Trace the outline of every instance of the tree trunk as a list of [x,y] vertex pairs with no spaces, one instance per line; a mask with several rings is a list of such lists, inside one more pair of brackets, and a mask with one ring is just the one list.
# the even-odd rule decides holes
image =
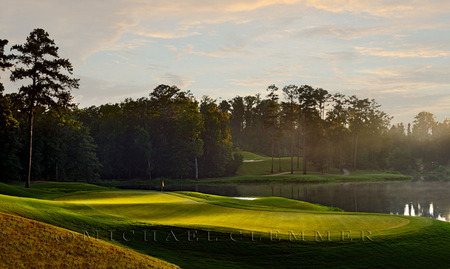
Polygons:
[[353,157],[353,170],[356,170],[357,168],[357,155],[358,139],[358,133],[356,133],[355,136],[354,152]]
[[147,158],[147,168],[149,180],[153,179],[152,178],[151,171],[150,167],[151,168],[150,158],[148,156]]
[[282,171],[281,160],[281,156],[280,151],[281,143],[279,143],[278,154],[278,161],[279,167],[278,171],[280,172]]
[[297,154],[298,152],[297,157],[297,169],[301,168],[298,166],[300,165],[299,162],[301,149],[300,148],[301,142],[300,144],[301,136],[301,131],[302,131],[299,127],[298,138],[298,150]]
[[29,117],[30,121],[29,122],[29,156],[28,173],[27,180],[25,186],[26,188],[30,188],[31,176],[32,160],[32,156],[33,138],[33,130],[34,112],[34,108],[32,107],[30,108]]
[[272,157],[271,160],[271,172],[273,175],[274,171],[274,134],[272,131],[272,139],[271,143],[272,141],[271,148]]
[[341,137],[341,135],[339,132],[338,139],[339,139],[338,146],[338,150],[339,154],[338,157],[338,161],[339,171],[342,171],[343,166],[342,168],[343,159],[342,154],[343,148],[342,144],[343,144]]
[[305,117],[303,117],[303,127],[304,125],[303,132],[303,165],[303,174],[306,175],[307,173],[307,169],[306,160],[307,162],[306,153],[306,130],[307,126]]
[[196,156],[195,159],[195,180],[198,180],[199,179],[198,174],[198,160]]
[[293,168],[294,170],[293,166],[294,150],[294,134],[293,125],[291,125],[291,132],[290,151],[290,155],[291,169],[290,173],[293,174]]

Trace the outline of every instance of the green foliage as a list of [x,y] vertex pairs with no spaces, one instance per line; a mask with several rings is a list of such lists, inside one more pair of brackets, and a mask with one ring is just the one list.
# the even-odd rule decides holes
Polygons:
[[[22,97],[27,108],[31,111],[38,106],[65,106],[69,105],[72,98],[70,94],[70,90],[79,86],[78,79],[74,79],[69,76],[73,74],[73,68],[68,59],[60,58],[58,54],[58,48],[45,30],[38,28],[31,32],[26,41],[23,45],[15,45],[10,49],[16,51],[20,54],[14,54],[13,57],[16,65],[14,69],[11,73],[11,81],[28,80],[32,82],[28,85],[23,85],[19,90],[19,95]],[[70,75],[64,75],[64,71]]]
[[204,144],[203,147],[203,154],[199,160],[199,169],[200,177],[212,177],[223,176],[226,174],[230,174],[234,175],[236,172],[236,166],[239,166],[239,162],[232,157],[232,150],[231,135],[229,127],[229,118],[228,113],[222,112],[213,100],[205,97],[200,104],[200,112],[202,116],[203,124],[203,130],[200,136]]
[[230,171],[229,166],[233,163],[231,138],[228,126],[228,114],[219,111],[218,106],[211,100],[203,102],[200,106],[190,93],[182,91],[175,86],[159,85],[150,95],[150,99],[144,98],[136,100],[128,99],[119,104],[109,104],[98,107],[92,107],[78,111],[78,116],[90,129],[98,148],[98,155],[103,167],[101,171],[101,178],[108,179],[130,179],[137,178],[146,179],[155,177],[194,178],[196,159],[198,159],[198,167],[201,177],[212,176],[222,176]]
[[23,45],[15,45],[10,49],[19,52],[11,56],[15,64],[10,77],[11,81],[18,81],[25,80],[31,84],[20,86],[18,96],[21,100],[24,108],[28,113],[29,133],[29,147],[28,170],[26,186],[30,187],[32,169],[33,129],[34,117],[37,109],[47,109],[51,107],[63,107],[61,108],[70,107],[72,98],[70,90],[79,86],[78,80],[70,77],[73,73],[73,69],[71,63],[66,59],[60,58],[58,54],[58,48],[45,30],[39,28],[32,31]]

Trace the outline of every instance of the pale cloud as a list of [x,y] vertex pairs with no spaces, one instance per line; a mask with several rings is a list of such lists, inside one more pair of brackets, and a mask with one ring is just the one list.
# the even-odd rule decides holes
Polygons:
[[224,11],[231,12],[238,12],[249,11],[265,7],[282,4],[294,4],[299,2],[301,1],[293,0],[276,1],[270,0],[258,0],[256,1],[239,1],[235,3],[230,3],[230,5],[224,9],[226,10]]
[[[92,77],[84,76],[80,76],[81,81],[80,88],[72,91],[74,98],[74,102],[79,104],[83,107],[87,107],[93,105],[100,105],[106,103],[114,103],[123,101],[126,98],[138,98],[144,96],[148,96],[151,91],[156,85],[155,83],[147,84],[116,83]],[[104,102],[106,98],[109,102]]]
[[146,46],[154,42],[150,40],[141,38],[134,38],[134,39],[123,41],[122,42],[118,41],[107,45],[102,49],[109,51],[117,51],[128,50],[132,50]]
[[167,32],[165,31],[163,32],[159,30],[155,31],[147,31],[141,30],[139,31],[132,31],[132,33],[138,35],[152,38],[165,39],[175,39],[188,37],[198,35],[202,35],[198,32]]
[[167,72],[163,75],[156,77],[155,80],[160,84],[174,85],[179,87],[180,88],[185,88],[194,83],[193,79],[187,77],[181,76]]
[[370,77],[358,77],[354,79],[360,83],[373,86],[396,85],[402,85],[421,84],[430,86],[433,85],[443,85],[450,86],[450,78],[447,74],[447,69],[443,70],[439,67],[434,67],[430,65],[425,65],[423,66],[414,66],[410,67],[400,66],[390,66],[378,69],[361,71],[361,73],[365,73],[371,75]]
[[450,8],[450,2],[445,0],[427,0],[415,1],[407,0],[385,1],[346,0],[306,0],[303,2],[307,5],[315,8],[337,13],[348,12],[362,15],[367,14],[383,17],[405,17],[420,16],[439,13],[446,13]]
[[379,93],[392,93],[407,92],[411,92],[412,90],[413,89],[401,88],[394,88],[390,89],[380,90]]
[[385,57],[408,58],[430,58],[445,57],[450,56],[450,50],[442,50],[430,48],[413,48],[393,50],[387,50],[381,47],[360,47],[356,46],[355,50],[364,55],[378,56]]
[[314,38],[328,36],[335,36],[342,39],[358,39],[369,35],[373,35],[374,33],[381,32],[386,33],[386,27],[384,26],[363,27],[347,26],[326,25],[322,25],[318,26],[314,25],[315,26],[309,26],[297,31],[295,31],[295,35],[299,37],[306,38]]

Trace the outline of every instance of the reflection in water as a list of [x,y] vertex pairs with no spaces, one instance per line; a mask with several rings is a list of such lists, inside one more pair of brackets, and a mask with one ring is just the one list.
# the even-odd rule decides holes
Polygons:
[[435,218],[442,221],[447,221],[445,217],[444,217],[440,214]]
[[419,216],[436,218],[442,220],[450,221],[450,196],[448,195],[450,188],[450,182],[390,182],[388,183],[352,183],[330,184],[315,184],[295,183],[289,184],[283,183],[255,184],[257,183],[241,184],[219,184],[182,186],[180,185],[168,186],[164,189],[174,191],[187,190],[219,195],[234,197],[260,197],[277,196],[330,206],[337,207],[349,212],[360,212],[401,214],[409,216]]
[[[408,216],[419,216],[430,217],[434,217],[433,211],[434,211],[433,203],[430,203],[429,209],[428,212],[424,210],[423,206],[422,208],[419,202],[417,205],[417,214],[416,212],[413,203],[406,203],[404,207],[403,215]],[[446,218],[442,216],[441,212],[436,218],[437,219],[446,221]],[[398,212],[390,212],[390,214],[397,214],[398,216]]]

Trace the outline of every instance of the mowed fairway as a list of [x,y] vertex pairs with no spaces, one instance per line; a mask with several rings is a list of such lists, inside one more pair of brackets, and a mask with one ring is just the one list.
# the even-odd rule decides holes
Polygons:
[[[79,183],[36,183],[30,190],[0,183],[0,195],[0,212],[36,220],[84,234],[88,231],[91,237],[98,231],[101,239],[114,244],[118,244],[187,268],[364,268],[371,263],[376,268],[428,268],[431,263],[437,268],[447,268],[450,261],[447,251],[450,247],[450,224],[427,218],[377,214],[342,212],[337,209],[278,197],[269,197],[246,200],[190,192],[174,193],[122,190],[100,187]],[[11,249],[5,242],[18,234],[15,230],[30,226],[18,240],[27,235],[38,236],[41,230],[20,217],[14,226],[10,220],[1,222],[6,227],[16,227],[11,229],[3,228],[3,247]],[[39,252],[40,243],[28,243],[24,255],[32,265],[35,256],[26,253]],[[191,230],[198,230],[200,240],[192,242],[187,236]],[[81,245],[64,245],[71,253],[88,248]],[[362,230],[371,232],[372,240],[359,240],[359,234]],[[281,242],[270,240],[269,231],[282,233]],[[356,240],[342,242],[340,231],[351,232],[350,237]],[[53,234],[48,234],[38,242],[48,241],[56,245]],[[207,239],[205,232],[210,230],[219,240],[213,242]],[[17,257],[5,253],[8,264],[16,264]],[[77,255],[75,261],[83,263],[90,260]],[[256,232],[256,238],[262,237],[262,241],[254,240],[251,231]],[[319,241],[313,235],[314,230],[320,232]],[[230,232],[239,238],[235,241],[230,240]],[[157,231],[157,240],[150,235],[153,230]],[[137,235],[131,241],[123,236]],[[328,241],[327,230],[331,233],[332,241]],[[305,241],[300,240],[302,231],[305,235]],[[286,240],[294,233],[294,240]],[[236,231],[243,231],[242,238]],[[148,230],[147,238],[141,237]],[[174,238],[173,233],[177,234],[178,240]]]
[[[241,201],[231,198],[217,197],[217,199],[236,200],[235,204],[227,207],[225,202],[214,203],[214,199],[204,199],[198,198],[194,199],[189,196],[181,194],[168,194],[159,192],[139,191],[106,191],[104,192],[80,194],[62,197],[58,200],[68,203],[84,205],[104,214],[154,225],[169,225],[181,227],[195,227],[199,228],[252,231],[266,233],[278,231],[282,234],[287,234],[291,231],[296,233],[303,232],[307,235],[313,236],[315,231],[324,232],[328,231],[335,236],[340,236],[340,231],[350,231],[355,232],[370,231],[373,236],[381,236],[390,233],[398,227],[401,232],[411,221],[405,217],[376,214],[348,213],[329,211],[305,211],[291,206],[287,212],[282,209],[276,211],[252,205],[258,205],[258,199],[251,201]],[[295,205],[296,201],[284,199],[288,203]]]

